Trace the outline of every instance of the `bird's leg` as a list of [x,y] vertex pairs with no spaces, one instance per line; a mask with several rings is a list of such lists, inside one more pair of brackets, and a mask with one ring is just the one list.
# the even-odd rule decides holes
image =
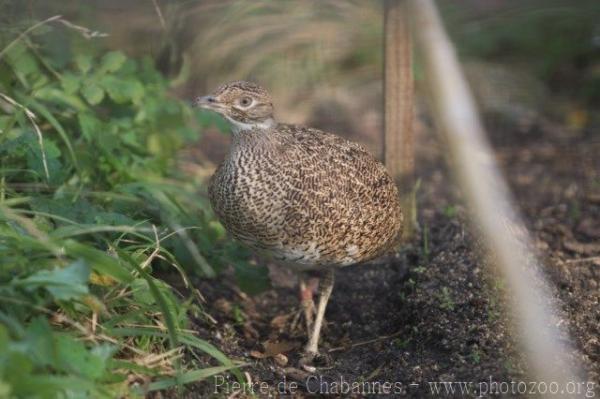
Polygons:
[[304,351],[304,356],[301,362],[303,363],[310,362],[318,353],[318,345],[320,337],[320,333],[327,304],[332,292],[334,283],[334,272],[332,268],[324,272],[319,284],[319,294],[316,317],[314,322],[312,331],[309,336],[309,339]]
[[306,283],[305,279],[300,279],[300,295],[301,307],[304,313],[305,322],[307,331],[310,332],[313,324],[313,317],[315,310],[315,306],[313,298],[313,287]]
[[310,331],[311,333],[315,313],[316,313],[314,301],[313,299],[314,293],[318,284],[318,279],[312,278],[306,280],[300,276],[299,285],[299,297],[301,308],[292,321],[291,326],[291,331],[295,330],[300,318],[303,316],[307,333],[310,337]]

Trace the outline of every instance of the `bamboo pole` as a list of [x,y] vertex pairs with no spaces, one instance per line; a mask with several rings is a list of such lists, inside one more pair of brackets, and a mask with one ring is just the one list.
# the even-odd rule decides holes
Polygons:
[[411,238],[416,221],[414,166],[414,89],[412,67],[412,43],[408,20],[407,0],[386,0],[384,10],[384,38],[385,43],[384,84],[384,143],[383,148],[385,165],[400,188],[402,205],[405,212],[405,219],[403,236],[406,241]]
[[[453,47],[445,31],[439,15],[432,0],[409,0],[409,7],[414,24],[414,32],[419,49],[422,54],[431,96],[431,104],[438,128],[444,134],[451,158],[451,165],[464,194],[476,229],[481,232],[493,263],[507,282],[509,306],[515,326],[514,332],[527,356],[531,374],[539,381],[558,384],[563,389],[569,381],[583,381],[577,378],[580,373],[576,366],[568,362],[570,347],[568,334],[557,327],[561,322],[557,311],[558,307],[541,270],[541,265],[533,251],[529,235],[513,205],[513,201],[506,184],[499,170]],[[560,392],[552,397],[564,397]]]

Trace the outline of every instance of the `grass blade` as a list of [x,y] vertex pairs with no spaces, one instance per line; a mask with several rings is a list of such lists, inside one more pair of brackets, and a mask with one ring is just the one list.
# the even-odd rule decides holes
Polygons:
[[[237,368],[242,366],[236,363],[235,363],[213,345],[206,341],[189,334],[182,334],[178,337],[180,343],[197,349],[207,354],[215,359],[225,366],[232,367],[231,371],[236,377],[240,383],[244,383],[245,379]],[[150,328],[144,327],[124,327],[118,328],[110,329],[110,334],[114,336],[149,336],[167,338],[169,337],[165,332]]]
[[237,366],[219,366],[217,367],[213,367],[191,371],[184,373],[177,378],[167,378],[150,383],[147,390],[148,392],[167,389],[173,387],[179,383],[184,384],[201,381],[213,376],[230,370],[234,367],[239,367]]

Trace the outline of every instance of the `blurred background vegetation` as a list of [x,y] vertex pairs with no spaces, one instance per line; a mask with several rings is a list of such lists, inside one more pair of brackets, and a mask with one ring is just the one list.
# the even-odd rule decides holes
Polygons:
[[[217,117],[191,109],[188,100],[228,80],[249,79],[258,81],[272,90],[280,120],[312,124],[354,138],[379,153],[382,116],[382,6],[380,1],[188,1],[114,0],[14,1],[0,0],[0,396],[102,396],[131,395],[183,385],[235,367],[233,362],[189,330],[191,319],[209,317],[202,312],[202,300],[189,282],[193,278],[215,278],[225,267],[232,267],[242,288],[253,293],[267,286],[266,270],[248,265],[249,253],[226,239],[223,229],[214,219],[203,194],[205,180],[227,149],[226,125]],[[446,0],[438,2],[465,65],[465,70],[488,123],[519,129],[526,138],[541,126],[564,125],[570,135],[598,135],[600,96],[600,2],[593,0]],[[415,67],[418,91],[423,78],[417,60]],[[179,283],[167,284],[166,276],[176,275]]]

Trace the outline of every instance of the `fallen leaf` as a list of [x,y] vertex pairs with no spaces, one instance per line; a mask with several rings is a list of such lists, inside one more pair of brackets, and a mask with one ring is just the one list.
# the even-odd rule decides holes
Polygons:
[[249,352],[249,353],[251,357],[259,359],[263,359],[267,357],[267,355],[256,350],[253,350]]
[[278,354],[288,352],[293,349],[297,348],[299,346],[297,342],[289,341],[280,341],[276,342],[272,341],[267,341],[262,344],[265,350],[265,354],[270,357]]

